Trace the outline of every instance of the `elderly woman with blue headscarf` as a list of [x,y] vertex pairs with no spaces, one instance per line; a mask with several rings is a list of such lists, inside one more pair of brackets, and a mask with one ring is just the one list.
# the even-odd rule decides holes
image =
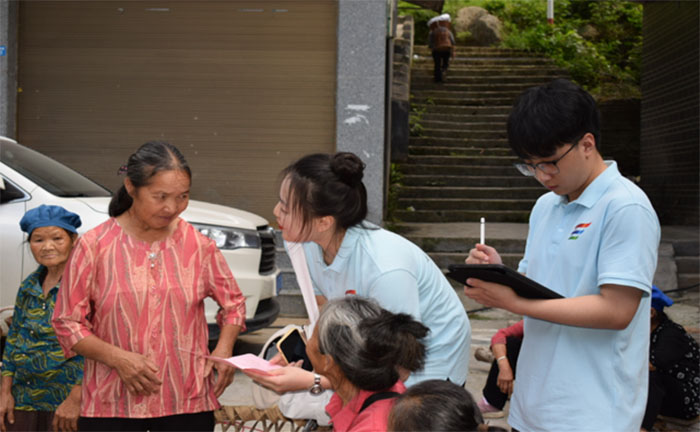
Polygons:
[[667,295],[655,286],[652,286],[651,317],[651,331],[649,364],[649,391],[646,410],[642,425],[643,430],[651,430],[658,415],[662,415],[687,420],[700,416],[700,348],[696,340],[687,333],[683,327],[670,319],[664,311],[664,307],[671,306],[674,302]]
[[27,234],[30,250],[40,266],[22,282],[17,295],[12,322],[10,326],[2,360],[2,386],[0,390],[0,430],[5,431],[21,431],[77,430],[77,420],[79,416],[81,384],[83,369],[83,358],[78,356],[66,360],[58,342],[51,323],[57,293],[66,263],[77,238],[77,228],[82,224],[79,216],[59,206],[42,205],[26,212],[20,223],[20,228]]

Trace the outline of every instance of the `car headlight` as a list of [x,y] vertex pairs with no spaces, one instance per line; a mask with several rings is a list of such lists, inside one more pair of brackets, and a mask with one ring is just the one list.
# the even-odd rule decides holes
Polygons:
[[213,240],[219,249],[260,248],[260,239],[257,231],[230,227],[217,226],[194,223],[191,224],[204,235]]

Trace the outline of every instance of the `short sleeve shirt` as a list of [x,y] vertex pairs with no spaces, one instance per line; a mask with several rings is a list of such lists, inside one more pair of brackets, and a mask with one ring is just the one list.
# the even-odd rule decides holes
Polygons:
[[322,250],[318,244],[311,242],[303,244],[312,282],[316,293],[330,299],[353,295],[374,299],[381,306],[395,313],[408,313],[429,328],[430,332],[424,341],[427,347],[425,368],[421,371],[412,373],[406,382],[408,386],[427,379],[448,379],[459,384],[465,383],[468,369],[471,328],[465,310],[455,291],[432,259],[413,243],[398,235],[365,222],[361,225],[348,229],[334,261],[329,266],[324,263]]
[[623,330],[596,329],[568,326],[525,317],[524,339],[519,358],[517,378],[511,403],[509,425],[520,430],[624,431],[639,430],[645,408],[648,371],[650,290],[656,266],[660,232],[658,219],[646,195],[634,184],[620,175],[615,162],[605,162],[609,166],[585,190],[577,200],[570,202],[564,197],[549,192],[539,199],[531,214],[525,255],[519,266],[519,271],[567,298],[599,294],[601,285],[612,284],[633,287],[643,291],[644,295],[630,324]]
[[54,411],[68,396],[73,386],[81,382],[83,374],[83,357],[75,356],[67,359],[56,337],[51,321],[57,294],[60,288],[60,283],[52,288],[45,297],[42,287],[42,281],[47,272],[46,267],[42,265],[25,279],[20,287],[15,304],[13,319],[9,330],[2,361],[2,375],[14,378],[11,389],[15,402],[15,409],[30,411]]
[[[362,407],[368,397],[380,392],[372,392],[364,390],[360,390],[358,394],[351,400],[347,404],[343,405],[343,401],[337,393],[334,393],[326,407],[326,412],[330,415],[334,432],[375,432],[386,431],[388,426],[388,418],[391,410],[396,400],[394,397],[378,400],[368,406],[362,411]],[[390,388],[386,391],[400,394],[404,393],[406,389],[403,383],[399,380]]]
[[169,238],[149,244],[131,237],[112,218],[88,232],[79,239],[66,265],[62,288],[57,299],[53,320],[58,340],[67,356],[74,354],[71,348],[87,336],[93,335],[124,350],[144,355],[156,363],[162,384],[156,393],[146,396],[130,394],[115,369],[91,359],[86,359],[82,389],[81,415],[85,417],[115,417],[138,418],[158,417],[214,410],[220,406],[214,394],[214,373],[204,378],[208,339],[208,327],[204,312],[204,298],[212,297],[220,306],[218,322],[245,327],[245,300],[223,256],[214,243],[181,218]]

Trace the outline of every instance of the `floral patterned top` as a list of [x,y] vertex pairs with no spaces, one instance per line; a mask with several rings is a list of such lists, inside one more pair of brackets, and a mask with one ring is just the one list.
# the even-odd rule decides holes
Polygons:
[[665,318],[651,334],[650,347],[650,363],[656,367],[656,371],[678,381],[682,389],[683,397],[683,411],[688,419],[700,415],[700,348],[697,342],[681,326],[670,319]]
[[51,323],[55,302],[60,283],[53,287],[45,297],[42,288],[42,283],[47,273],[46,267],[40,266],[24,280],[19,289],[16,301],[12,323],[9,329],[2,361],[2,376],[13,376],[12,393],[15,400],[15,409],[26,411],[54,411],[67,397],[73,386],[81,382],[83,374],[83,358],[79,355],[66,360]]

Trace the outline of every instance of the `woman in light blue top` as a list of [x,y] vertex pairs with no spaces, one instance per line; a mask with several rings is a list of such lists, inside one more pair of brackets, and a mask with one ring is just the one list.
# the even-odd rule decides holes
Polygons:
[[[367,209],[367,192],[362,182],[364,163],[353,153],[340,152],[333,154],[316,154],[305,156],[283,170],[279,202],[273,210],[285,242],[302,242],[304,251],[319,305],[329,300],[350,295],[356,295],[374,299],[381,306],[395,313],[408,313],[431,330],[426,339],[426,362],[423,370],[404,377],[407,386],[428,379],[449,380],[461,385],[465,383],[468,369],[470,336],[470,324],[463,306],[454,290],[431,258],[413,243],[398,235],[380,228],[366,221]],[[279,392],[309,388],[314,384],[314,374],[295,368],[284,368],[275,374],[267,377],[254,376],[257,381]]]

